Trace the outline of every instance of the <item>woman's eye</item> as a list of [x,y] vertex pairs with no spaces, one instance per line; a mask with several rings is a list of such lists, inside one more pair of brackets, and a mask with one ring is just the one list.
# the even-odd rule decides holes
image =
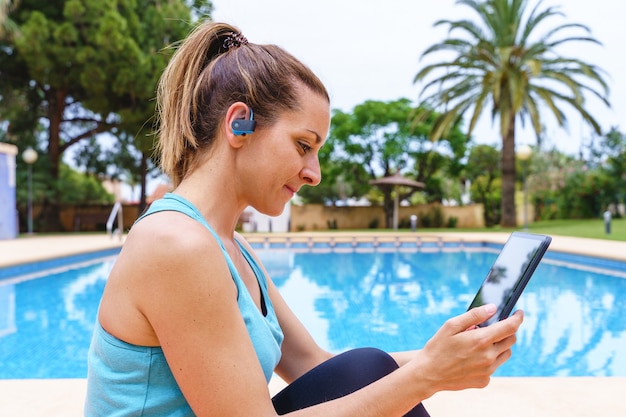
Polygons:
[[302,149],[304,153],[306,153],[312,149],[309,145],[303,142],[299,142],[299,144]]

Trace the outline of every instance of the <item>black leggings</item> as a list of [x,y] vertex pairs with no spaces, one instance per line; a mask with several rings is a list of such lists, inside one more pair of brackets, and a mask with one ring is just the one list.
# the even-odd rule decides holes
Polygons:
[[[398,369],[398,365],[392,357],[379,349],[371,348],[361,348],[348,351],[336,356],[314,368],[300,377],[276,395],[272,400],[276,411],[280,415],[347,395],[360,389]],[[430,417],[421,403],[404,416],[406,417]]]

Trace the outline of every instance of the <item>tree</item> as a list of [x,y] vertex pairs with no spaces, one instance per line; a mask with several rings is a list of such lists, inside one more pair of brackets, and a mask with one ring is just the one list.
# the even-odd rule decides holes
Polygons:
[[573,157],[553,148],[549,150],[545,150],[541,152],[533,152],[532,158],[528,161],[528,174],[526,178],[527,191],[531,199],[534,210],[535,218],[542,220],[550,220],[560,218],[565,214],[561,211],[563,196],[562,190],[565,186],[566,180],[577,170],[582,169],[581,161],[577,161]]
[[585,107],[585,95],[590,94],[597,97],[607,105],[608,87],[602,76],[600,69],[579,59],[561,56],[557,50],[563,44],[575,42],[600,43],[589,35],[589,29],[582,24],[568,23],[555,26],[542,33],[538,33],[548,19],[564,15],[555,7],[540,8],[541,0],[527,13],[528,0],[458,0],[457,4],[468,6],[475,13],[476,21],[465,19],[456,21],[440,20],[434,26],[448,25],[450,34],[459,32],[461,36],[449,38],[428,48],[421,57],[445,51],[451,59],[427,65],[416,75],[414,82],[424,82],[421,94],[425,96],[424,103],[436,109],[444,109],[436,121],[432,134],[434,140],[444,135],[465,113],[469,113],[468,136],[472,133],[484,109],[489,108],[493,122],[498,117],[502,142],[501,157],[502,179],[502,227],[516,227],[515,192],[515,145],[516,121],[530,121],[539,141],[544,122],[542,115],[547,108],[561,127],[567,122],[562,106],[567,105],[574,109],[600,134],[601,128]]
[[[462,160],[466,157],[468,138],[462,131],[460,124],[451,130],[444,139],[434,142],[430,140],[429,134],[437,114],[431,111],[425,111],[425,109],[417,109],[414,111],[423,111],[426,115],[419,127],[418,141],[413,144],[414,151],[410,154],[414,160],[414,171],[416,175],[416,180],[425,184],[425,198],[427,202],[442,202],[444,198],[449,199],[453,196],[445,189],[450,182],[458,184],[460,189],[460,178],[463,167]],[[460,192],[457,199],[460,200]]]
[[498,223],[500,219],[500,206],[501,194],[497,187],[501,182],[500,171],[499,151],[494,147],[487,145],[477,145],[471,149],[466,168],[466,174],[471,183],[471,196],[472,200],[483,204],[483,218],[486,226],[491,227]]
[[611,190],[612,181],[607,173],[599,169],[591,169],[582,161],[577,160],[570,166],[568,175],[565,177],[564,186],[559,190],[557,198],[557,205],[560,218],[597,218],[603,212],[610,200],[611,195],[605,192]]
[[[59,185],[65,192],[61,194],[59,204],[64,205],[89,204],[108,204],[114,202],[114,196],[106,191],[100,179],[91,173],[79,172],[62,162],[60,168]],[[33,201],[43,201],[50,193],[47,176],[43,169],[33,170],[32,177],[32,193]],[[18,209],[20,230],[24,230],[27,223],[27,207],[28,201],[27,188],[17,186],[16,191],[16,205]],[[22,158],[17,157],[16,184],[27,184],[27,172],[26,165]],[[47,155],[43,154],[36,164],[44,167],[48,166]],[[36,219],[35,229],[39,231],[42,227],[42,223]]]
[[[60,193],[59,170],[62,155],[71,146],[104,132],[117,131],[139,133],[139,126],[150,125],[148,114],[153,114],[156,82],[169,57],[170,51],[164,54],[162,50],[172,42],[185,36],[189,30],[190,10],[185,1],[113,0],[51,0],[44,2],[33,0],[22,0],[11,16],[19,29],[18,35],[0,44],[0,95],[7,114],[16,120],[43,120],[47,130],[45,139],[52,193],[43,201],[45,225],[49,231],[60,229],[59,212]],[[37,123],[23,123],[19,126],[12,123],[12,134],[22,136],[21,128],[27,130]],[[18,107],[19,100],[27,102],[28,106]],[[24,116],[24,110],[28,111],[30,116]],[[15,99],[4,101],[5,96]]]
[[18,0],[0,0],[0,39],[11,36],[16,30],[15,24],[8,16],[10,11],[12,11],[17,5]]
[[[155,103],[154,94],[158,80],[174,49],[164,47],[176,42],[185,37],[191,28],[187,17],[190,13],[192,21],[210,18],[214,5],[208,0],[184,0],[164,2],[153,8],[154,0],[143,0],[138,9],[138,24],[134,26],[135,35],[149,60],[148,78],[144,91],[148,93],[143,100],[137,100],[132,107],[121,106],[121,123],[114,133],[119,140],[118,155],[111,155],[117,162],[112,165],[118,175],[121,171],[128,182],[140,185],[140,194],[139,211],[143,211],[146,205],[147,187],[147,175],[156,175],[160,172],[151,158],[154,148],[155,133],[154,128]],[[184,16],[185,20],[171,21],[175,16]]]
[[[431,178],[437,170],[442,169],[443,159],[439,157],[441,152],[446,152],[459,158],[464,157],[466,138],[459,129],[453,130],[438,146],[430,142],[429,135],[434,117],[430,111],[412,105],[410,100],[404,98],[388,102],[369,100],[355,107],[350,114],[336,109],[333,113],[329,137],[325,146],[329,146],[328,153],[324,154],[324,163],[321,167],[331,167],[331,174],[336,186],[343,186],[346,195],[353,197],[361,197],[371,190],[370,180],[399,173],[429,185],[438,185]],[[382,188],[384,206],[387,220],[389,228],[393,213],[393,187]],[[429,112],[420,123],[411,123],[411,115],[420,112]],[[399,195],[401,200],[409,197],[418,190],[412,189],[404,189]],[[427,189],[426,192],[435,195],[441,195],[440,189]],[[450,145],[444,150],[443,143]]]
[[527,185],[535,210],[535,217],[543,220],[581,218],[597,218],[613,200],[617,192],[615,179],[606,166],[598,164],[592,160],[584,160],[576,158],[553,149],[549,151],[534,153],[531,159]]
[[140,185],[139,212],[143,212],[146,205],[146,188],[147,176],[157,177],[161,172],[149,157],[151,149],[141,151],[142,142],[150,142],[142,146],[152,147],[152,135],[141,138],[131,136],[124,131],[117,130],[117,137],[109,139],[116,145],[103,149],[101,141],[94,138],[82,142],[74,155],[76,165],[84,168],[86,172],[95,175],[102,175],[112,179],[121,179],[132,188]]
[[110,204],[114,202],[114,196],[106,191],[101,182],[96,175],[88,173],[82,173],[73,169],[63,162],[60,166],[60,180],[68,192],[63,194],[61,204]]
[[609,180],[608,186],[602,190],[609,202],[614,204],[616,208],[616,217],[622,216],[619,209],[620,204],[626,204],[626,135],[622,133],[614,126],[607,134],[601,137],[598,146],[591,147],[591,151],[594,157],[599,160],[598,166],[606,175]]

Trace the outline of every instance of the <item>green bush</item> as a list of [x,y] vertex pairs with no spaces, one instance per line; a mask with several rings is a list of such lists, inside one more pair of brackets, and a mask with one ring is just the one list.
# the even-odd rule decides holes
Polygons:
[[[429,208],[429,210],[425,213],[421,211],[418,215],[418,220],[421,227],[428,228],[440,228],[444,227],[445,221],[443,210],[440,205],[436,205]],[[410,227],[410,220],[408,220],[408,227]]]
[[431,208],[432,217],[433,223],[433,227],[436,228],[440,228],[444,226],[444,222],[445,220],[443,210],[441,206],[437,205]]
[[452,216],[447,219],[447,223],[446,227],[449,228],[456,228],[458,223],[458,218],[454,216]]

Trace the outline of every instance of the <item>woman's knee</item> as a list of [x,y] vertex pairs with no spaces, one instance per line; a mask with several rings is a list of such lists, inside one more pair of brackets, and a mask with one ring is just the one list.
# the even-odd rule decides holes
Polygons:
[[365,371],[374,373],[383,376],[398,369],[398,365],[394,359],[386,352],[376,348],[366,347],[368,348],[359,348],[347,351],[335,357],[339,360],[344,361],[348,366],[357,368],[357,370],[363,372]]

